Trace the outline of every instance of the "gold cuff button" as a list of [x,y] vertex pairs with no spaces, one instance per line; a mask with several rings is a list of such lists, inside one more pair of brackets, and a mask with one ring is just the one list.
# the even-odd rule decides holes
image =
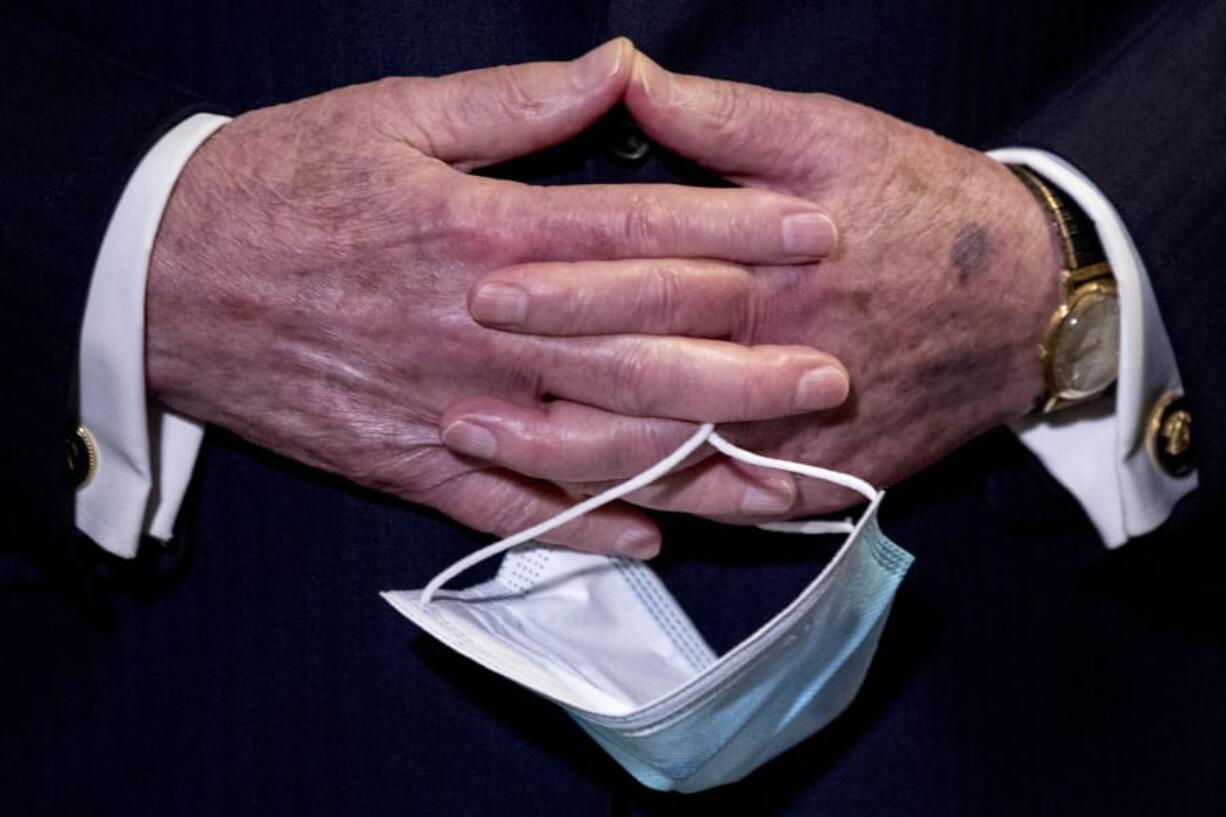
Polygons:
[[92,435],[84,425],[78,425],[65,439],[66,464],[72,486],[78,490],[86,486],[92,479],[97,469],[98,459],[97,447]]
[[1146,448],[1152,460],[1169,475],[1177,477],[1185,476],[1194,469],[1192,439],[1192,418],[1182,395],[1171,392],[1166,394],[1155,404],[1150,416],[1146,433]]

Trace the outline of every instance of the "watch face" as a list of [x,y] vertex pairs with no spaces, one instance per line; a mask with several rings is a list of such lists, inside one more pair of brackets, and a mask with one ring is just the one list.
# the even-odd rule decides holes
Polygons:
[[1078,297],[1071,305],[1068,313],[1059,328],[1052,352],[1052,373],[1056,394],[1065,399],[1078,399],[1092,396],[1104,390],[1114,382],[1117,376],[1119,363],[1119,307],[1116,293],[1113,288],[1094,288]]

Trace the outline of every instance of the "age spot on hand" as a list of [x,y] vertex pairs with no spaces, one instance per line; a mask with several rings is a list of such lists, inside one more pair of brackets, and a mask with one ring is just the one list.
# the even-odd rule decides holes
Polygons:
[[950,249],[950,261],[956,273],[959,284],[964,285],[977,276],[987,267],[992,251],[990,235],[980,224],[972,223],[962,226],[958,231]]

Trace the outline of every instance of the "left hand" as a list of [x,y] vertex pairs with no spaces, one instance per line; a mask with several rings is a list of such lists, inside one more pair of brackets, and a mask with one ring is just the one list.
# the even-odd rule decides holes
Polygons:
[[[1027,412],[1042,390],[1038,345],[1058,300],[1059,247],[1043,208],[1005,167],[979,152],[877,111],[823,94],[786,93],[735,83],[669,73],[639,54],[625,102],[644,131],[658,143],[743,185],[788,193],[819,202],[840,225],[840,247],[816,265],[755,268],[703,261],[658,263],[604,262],[529,264],[498,270],[473,287],[469,310],[482,321],[482,286],[495,282],[526,291],[529,306],[521,322],[495,324],[502,330],[552,335],[655,333],[730,338],[745,344],[808,344],[829,351],[846,363],[853,388],[851,399],[836,412],[720,428],[722,433],[754,451],[850,472],[878,485],[890,485],[928,465],[984,431]],[[449,412],[445,422],[464,418],[494,431],[500,453],[556,448],[559,440],[591,463],[606,459],[625,443],[584,412],[584,425],[567,424],[564,413],[531,416],[511,405],[484,399]],[[686,496],[703,483],[700,473],[679,472],[632,498],[655,508],[690,510]],[[805,480],[785,517],[834,511],[858,500],[855,494],[824,484]],[[707,503],[706,516],[744,521],[737,508],[713,509]],[[516,467],[511,454],[499,464]]]

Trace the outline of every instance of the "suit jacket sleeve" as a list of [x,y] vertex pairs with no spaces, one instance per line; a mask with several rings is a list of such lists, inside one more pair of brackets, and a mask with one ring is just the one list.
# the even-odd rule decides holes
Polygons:
[[127,179],[143,155],[168,128],[203,106],[188,94],[131,71],[56,34],[0,15],[0,205],[0,378],[5,396],[0,402],[0,502],[0,552],[18,550],[45,566],[61,565],[79,537],[73,524],[73,483],[66,466],[66,436],[76,423],[75,371],[82,318],[95,257],[109,219]]
[[1119,211],[1145,261],[1175,351],[1193,419],[1193,436],[1201,482],[1198,503],[1206,505],[1222,494],[1226,457],[1226,382],[1223,373],[1226,324],[1219,311],[1226,299],[1226,2],[1195,0],[1183,4],[1168,3],[1134,20],[1110,48],[1061,95],[1002,139],[1002,143],[1039,147],[1063,157],[1094,181]]

